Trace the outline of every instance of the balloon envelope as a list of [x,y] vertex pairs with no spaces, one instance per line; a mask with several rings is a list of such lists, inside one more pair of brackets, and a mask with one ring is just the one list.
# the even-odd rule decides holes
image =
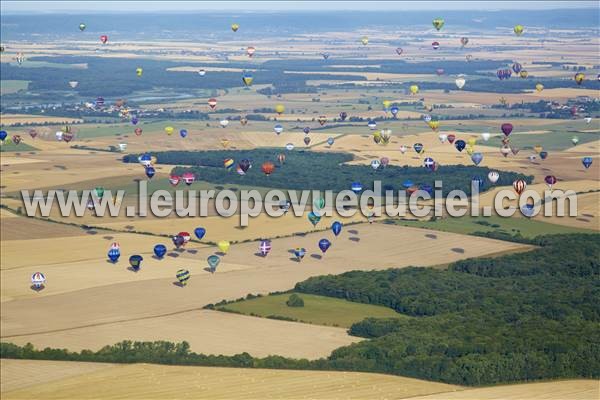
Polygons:
[[154,253],[157,258],[163,258],[167,251],[167,247],[165,245],[161,244],[156,244],[153,249]]
[[325,239],[321,239],[319,242],[319,247],[324,254],[328,249],[330,247],[331,243],[329,240]]
[[196,237],[200,240],[205,236],[206,230],[206,229],[202,227],[197,227],[199,228],[195,228],[194,233]]
[[340,233],[342,229],[342,225],[341,222],[337,221],[336,221],[332,224],[331,229],[335,236],[338,236]]

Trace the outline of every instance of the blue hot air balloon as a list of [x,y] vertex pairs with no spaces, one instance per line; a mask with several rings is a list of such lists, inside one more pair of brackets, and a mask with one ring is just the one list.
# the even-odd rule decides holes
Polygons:
[[331,146],[334,144],[334,138],[330,137],[327,139],[327,143],[330,147]]
[[135,272],[139,271],[143,257],[139,255],[133,255],[129,258],[129,262],[131,266],[131,267]]
[[160,259],[162,259],[166,253],[167,252],[167,248],[165,245],[161,244],[156,244],[158,245],[155,245],[153,250],[156,257]]
[[311,130],[310,127],[305,127],[304,129],[303,127],[303,131],[305,134],[309,134]]
[[138,117],[134,117],[136,116],[132,117],[131,121],[133,125],[136,125],[139,121]]
[[199,227],[194,230],[194,233],[199,240],[200,240],[205,236],[206,230],[205,228]]
[[318,244],[320,249],[324,253],[327,251],[331,244],[331,243],[329,240],[325,239],[321,239]]
[[376,129],[377,125],[377,123],[375,121],[371,120],[368,123],[368,125],[369,129],[373,130]]
[[152,158],[151,154],[147,153],[145,153],[138,158],[138,160],[141,164],[145,166],[149,166],[152,162]]
[[394,119],[396,117],[399,111],[399,108],[396,106],[392,106],[390,110],[392,115],[393,115]]
[[146,167],[145,168],[145,172],[146,176],[150,179],[155,175],[156,171],[154,167],[150,165]]
[[475,165],[479,165],[483,159],[483,154],[479,152],[475,153],[473,153],[471,157],[472,160]]
[[543,160],[545,160],[547,157],[548,156],[548,152],[546,151],[541,151],[539,154],[540,158]]
[[0,133],[0,141],[4,141],[8,135],[8,134],[5,130],[1,130]]
[[185,244],[185,239],[183,236],[179,235],[176,235],[172,237],[173,244],[176,246],[177,250],[178,249]]
[[587,169],[591,166],[593,161],[592,157],[587,156],[582,158],[582,163],[586,169]]
[[362,184],[361,186],[360,182],[353,182],[351,186],[351,189],[354,193],[359,194],[363,189]]
[[435,161],[430,157],[428,157],[424,159],[423,166],[428,169],[430,170],[434,170],[435,168]]
[[181,129],[180,132],[179,131],[181,137],[183,138],[187,137],[188,133],[189,132],[185,129]]
[[456,140],[454,146],[455,144],[455,148],[460,152],[461,152],[465,149],[466,145],[466,142],[463,140]]
[[108,258],[109,258],[111,262],[116,263],[120,257],[121,255],[119,248],[117,248],[111,247],[111,248],[108,253]]
[[411,180],[405,180],[402,184],[403,187],[407,189],[415,185],[414,184]]
[[320,221],[321,217],[318,213],[314,212],[310,211],[312,212],[309,212],[308,217],[309,221],[313,224],[314,227]]
[[336,221],[332,224],[331,228],[335,236],[337,237],[340,233],[342,229],[342,223],[338,221]]
[[421,154],[422,151],[424,146],[420,143],[417,143],[413,145],[413,149],[419,154]]
[[304,257],[306,253],[306,249],[304,248],[297,248],[295,249],[294,250],[294,254],[296,258],[300,261],[301,261],[303,257]]

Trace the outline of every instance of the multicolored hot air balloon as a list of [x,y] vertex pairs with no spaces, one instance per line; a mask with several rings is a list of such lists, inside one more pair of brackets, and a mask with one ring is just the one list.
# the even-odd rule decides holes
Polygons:
[[217,100],[214,98],[210,98],[207,102],[208,104],[211,109],[215,109],[215,108],[217,104]]
[[117,243],[113,243],[110,248],[108,252],[108,256],[109,260],[113,263],[117,262],[121,255],[120,248],[118,244]]
[[526,181],[522,179],[518,179],[513,182],[513,187],[515,191],[518,195],[521,195],[525,189],[527,185]]
[[133,255],[129,257],[129,262],[132,270],[135,272],[139,271],[141,267],[141,262],[143,261],[143,257],[140,255]]
[[313,211],[309,212],[307,217],[313,226],[316,226],[321,219],[321,216],[316,212]]
[[193,173],[189,172],[185,172],[181,177],[185,184],[189,186],[189,185],[193,184],[195,180],[195,176]]
[[253,75],[249,72],[244,72],[242,78],[243,83],[247,86],[251,86],[251,85],[253,81]]
[[435,42],[432,42],[432,48],[435,50],[439,49],[440,45],[441,44],[437,41],[433,41]]
[[272,248],[270,240],[262,240],[259,245],[259,251],[262,256],[265,257],[268,255]]
[[32,285],[35,290],[38,290],[43,288],[46,281],[46,278],[44,274],[40,272],[35,272],[31,277],[31,281]]
[[432,23],[434,27],[437,31],[440,31],[444,25],[445,22],[444,19],[440,18],[435,18],[432,22]]
[[237,32],[239,28],[239,24],[235,23],[231,24],[231,29],[233,32]]
[[585,74],[581,72],[579,72],[575,74],[574,77],[575,82],[579,85],[581,85],[585,78]]
[[305,255],[306,253],[306,249],[304,248],[295,248],[294,250],[294,254],[298,261],[301,261]]

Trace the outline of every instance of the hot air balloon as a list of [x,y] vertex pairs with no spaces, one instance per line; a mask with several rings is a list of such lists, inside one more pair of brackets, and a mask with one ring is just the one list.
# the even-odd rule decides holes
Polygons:
[[138,272],[141,267],[141,262],[143,261],[143,257],[140,255],[132,255],[131,257],[130,255],[129,261],[131,268],[134,272]]
[[189,132],[185,129],[181,129],[179,132],[180,136],[183,138],[187,137],[188,133]]
[[571,141],[573,145],[577,145],[579,141],[579,138],[577,136],[573,136],[571,139]]
[[34,289],[38,290],[43,288],[46,281],[45,275],[44,274],[40,272],[35,272],[31,277],[31,282]]
[[242,77],[243,82],[246,86],[250,86],[252,84],[253,80],[253,75],[249,72],[244,72],[243,76]]
[[311,140],[312,139],[308,136],[305,136],[303,140],[304,143],[307,147],[310,144]]
[[198,70],[198,74],[201,76],[205,76],[206,72],[207,71],[203,69],[199,69],[201,70]]
[[453,134],[449,134],[447,135],[448,141],[451,145],[452,144],[455,142],[456,136]]
[[535,86],[535,88],[537,92],[541,92],[544,88],[544,85],[540,83],[537,83]]
[[255,47],[251,46],[248,46],[246,50],[247,55],[250,57],[252,57],[254,54],[256,50]]
[[366,46],[369,42],[369,40],[367,36],[363,36],[361,39],[361,43]]
[[403,53],[403,49],[399,47],[397,49],[396,47],[396,52],[399,56],[400,55]]
[[316,226],[320,220],[321,218],[320,214],[316,212],[312,211],[308,213],[307,217],[313,226]]
[[100,38],[100,42],[101,40],[102,44],[106,44],[108,40],[108,36],[106,35],[101,35]]
[[8,134],[5,130],[1,130],[0,133],[0,141],[4,141],[7,138]]
[[491,136],[491,134],[487,132],[485,132],[481,134],[482,137],[484,141],[488,141]]
[[432,23],[434,27],[439,32],[444,25],[444,19],[440,18],[435,18],[432,22]]
[[185,172],[182,176],[182,178],[185,184],[189,186],[190,185],[195,182],[195,176],[193,173],[189,172]]
[[501,80],[508,79],[511,77],[512,73],[513,72],[509,69],[498,69],[497,72],[497,77]]
[[328,137],[327,142],[327,144],[331,147],[334,143],[334,138],[332,137]]
[[342,229],[342,223],[338,221],[335,221],[332,225],[331,227],[332,231],[336,237],[339,235]]
[[372,120],[368,121],[368,126],[370,130],[375,130],[377,126],[376,122]]
[[12,142],[17,145],[22,141],[22,137],[19,135],[13,135],[12,138]]
[[441,143],[445,143],[447,139],[447,135],[445,134],[439,134],[438,137]]
[[379,169],[380,165],[381,165],[379,160],[377,159],[373,160],[372,159],[370,166],[371,164],[371,167],[375,170]]
[[432,48],[435,50],[439,49],[440,45],[440,43],[436,41],[432,42]]
[[579,72],[575,74],[574,77],[575,82],[579,85],[581,85],[585,77],[584,73]]
[[77,81],[70,81],[68,82],[70,87],[72,88],[76,88],[78,86],[79,82]]
[[388,144],[390,140],[391,136],[391,130],[389,129],[382,129],[380,132],[380,137],[383,144]]
[[291,151],[295,148],[294,147],[293,143],[287,143],[285,147],[287,149],[285,150]]
[[206,230],[205,228],[199,227],[197,228],[195,228],[194,233],[198,240],[200,240],[205,236]]
[[545,177],[545,183],[550,187],[548,188],[552,189],[552,186],[557,182],[557,178],[556,177],[552,175],[549,175]]
[[80,23],[79,26],[80,31],[84,31],[86,28],[86,24],[82,23]]
[[501,125],[501,129],[504,135],[507,137],[510,135],[513,129],[513,125],[509,123],[505,123]]
[[232,25],[231,23],[231,28],[233,32],[237,32],[238,28],[239,30],[239,25],[237,23],[233,23]]
[[520,73],[522,69],[522,65],[520,63],[516,62],[514,64],[513,62],[512,69],[516,74]]
[[241,117],[240,120],[241,125],[243,126],[247,125],[248,121],[249,120],[245,117]]
[[541,159],[544,160],[547,158],[548,154],[548,152],[546,151],[541,151],[539,154]]
[[522,179],[518,179],[513,182],[513,187],[515,191],[518,195],[521,195],[525,189],[527,185],[527,183]]
[[321,57],[322,56],[324,60],[327,60],[328,59],[330,55],[327,53],[321,53]]
[[396,106],[392,106],[390,110],[393,117],[396,118],[397,115],[399,111],[399,108]]
[[521,36],[522,35],[524,31],[524,27],[523,26],[519,24],[520,25],[515,25],[513,29],[514,32],[517,36]]
[[275,110],[277,114],[281,115],[285,110],[285,106],[282,104],[278,104],[275,106]]
[[471,156],[471,159],[475,165],[479,165],[483,159],[483,154],[479,152],[475,153],[474,152]]
[[492,171],[488,173],[488,178],[491,183],[495,184],[498,180],[500,176],[498,172],[494,171]]
[[136,75],[139,77],[141,77],[143,73],[143,69],[139,67],[137,68],[136,69]]
[[418,85],[411,85],[409,89],[411,93],[412,94],[414,95],[418,93],[419,92],[419,88]]
[[432,157],[428,157],[424,159],[423,164],[424,167],[429,170],[433,170],[435,165],[435,162]]
[[272,246],[271,245],[271,241],[269,240],[262,240],[260,243],[259,247],[259,251],[262,256],[265,257],[268,255],[271,250]]
[[347,112],[343,111],[339,114],[341,120],[344,121],[345,121],[345,120],[347,117]]
[[171,126],[168,126],[164,128],[166,134],[170,136],[171,135],[173,134],[174,130],[175,129]]
[[207,102],[211,109],[214,109],[215,108],[217,104],[217,100],[214,98],[210,98]]
[[462,37],[460,41],[461,41],[461,43],[462,47],[466,46],[468,44],[469,40],[467,37]]
[[417,154],[422,154],[424,150],[424,148],[423,144],[419,143],[417,143],[413,145],[413,148]]
[[188,270],[184,269],[179,269],[176,274],[176,277],[179,282],[181,286],[186,286],[187,282],[188,281],[190,277],[190,273]]
[[134,129],[134,132],[136,136],[141,136],[143,132],[142,128],[138,128],[140,127]]
[[318,120],[319,124],[322,126],[326,123],[327,119],[327,117],[323,115],[319,116],[317,120]]
[[114,243],[111,247],[108,252],[108,256],[109,260],[113,263],[117,262],[121,255],[120,249],[118,244]]
[[331,243],[329,240],[325,239],[321,239],[318,244],[320,249],[324,254],[328,250],[331,245]]
[[218,242],[217,245],[219,249],[222,253],[227,253],[230,247],[230,242],[228,241],[222,240]]
[[440,123],[438,120],[432,120],[430,119],[427,123],[427,124],[433,131],[437,131],[439,129]]
[[443,75],[445,71],[443,68],[437,68],[436,70],[436,74],[439,76]]
[[388,163],[389,165],[390,159],[387,157],[382,157],[380,161],[381,165],[383,168],[387,167]]
[[272,163],[268,161],[267,161],[263,163],[261,167],[261,171],[267,176],[271,175],[274,171],[275,169],[275,165]]
[[220,258],[216,255],[212,255],[207,258],[207,264],[208,262],[210,272],[213,273],[217,270],[216,269],[220,262]]
[[305,255],[306,253],[306,249],[304,248],[295,248],[294,250],[294,254],[298,261],[301,261]]
[[150,179],[155,175],[156,171],[154,167],[150,165],[145,167],[145,172],[146,176]]
[[183,236],[179,235],[176,235],[172,237],[172,241],[176,248],[178,249],[186,244],[185,239]]
[[283,126],[280,124],[276,124],[273,129],[276,134],[278,135],[283,132]]
[[382,103],[384,107],[384,110],[388,110],[391,104],[391,101],[389,100],[383,100]]
[[138,159],[138,160],[142,165],[147,166],[151,165],[152,163],[152,158],[151,154],[147,153],[143,153]]
[[181,177],[176,175],[170,175],[169,180],[170,184],[175,187],[176,186],[178,185],[181,179]]
[[167,247],[165,245],[161,244],[158,244],[154,246],[153,250],[156,257],[156,258],[161,259],[164,257],[167,251]]
[[282,166],[285,162],[286,157],[285,154],[281,153],[277,156],[278,161]]
[[586,169],[587,169],[591,166],[593,161],[592,157],[587,156],[582,158],[582,163]]
[[466,82],[464,75],[461,74],[456,78],[455,83],[458,89],[462,89],[464,86]]
[[251,162],[247,159],[243,159],[238,163],[238,167],[242,170],[245,174],[252,165]]
[[467,62],[471,62],[473,58],[474,57],[470,54],[469,54],[465,57],[467,61]]
[[229,158],[228,158],[223,161],[223,165],[226,169],[231,170],[235,162],[233,159]]
[[462,152],[466,146],[466,142],[463,140],[457,140],[454,144],[455,148],[460,152]]
[[353,182],[351,185],[351,189],[354,193],[359,194],[363,189],[362,185],[358,182]]

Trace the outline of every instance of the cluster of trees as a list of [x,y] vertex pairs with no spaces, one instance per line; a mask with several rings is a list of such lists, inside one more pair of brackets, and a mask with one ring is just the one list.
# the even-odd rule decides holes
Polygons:
[[[455,189],[462,190],[467,194],[471,192],[471,179],[478,176],[484,181],[481,191],[489,189],[490,184],[486,177],[491,170],[485,167],[453,165],[441,166],[435,173],[423,167],[414,167],[389,165],[382,169],[375,170],[367,165],[344,165],[354,157],[349,153],[317,152],[302,150],[286,151],[282,149],[263,148],[251,150],[185,151],[170,151],[153,153],[159,164],[186,165],[190,167],[175,167],[171,173],[178,175],[188,172],[193,172],[197,180],[220,184],[235,184],[247,186],[274,188],[293,190],[330,190],[337,192],[348,190],[353,182],[360,182],[365,190],[374,188],[372,182],[377,180],[381,181],[382,191],[391,190],[395,191],[404,190],[403,182],[410,180],[416,185],[434,187],[435,180],[441,180],[443,184],[443,196]],[[240,175],[235,172],[235,167],[228,170],[223,167],[223,160],[232,158],[236,164],[244,159],[250,160],[253,166],[245,175]],[[497,185],[511,185],[514,180],[521,178],[531,183],[532,177],[513,172],[502,172]],[[261,165],[268,160],[277,167],[269,177],[261,172]],[[130,154],[123,157],[124,162],[137,163],[139,154]],[[285,162],[280,164],[277,157],[282,153],[285,157]]]
[[335,350],[328,360],[338,368],[377,371],[467,385],[491,384],[527,380],[600,376],[600,305],[597,301],[600,295],[600,234],[574,234],[541,237],[534,242],[542,248],[525,253],[493,258],[468,259],[454,263],[446,270],[411,268],[364,272],[355,271],[336,276],[315,277],[296,285],[295,291],[342,298],[352,301],[386,306],[413,318],[391,319],[367,319],[352,326],[350,330],[352,334],[373,339]]

